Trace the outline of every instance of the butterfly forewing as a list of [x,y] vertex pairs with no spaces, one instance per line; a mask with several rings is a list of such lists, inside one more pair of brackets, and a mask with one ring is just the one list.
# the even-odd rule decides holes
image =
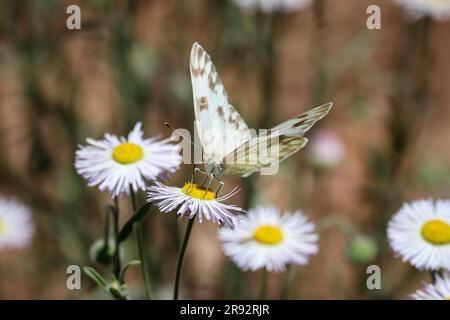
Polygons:
[[219,164],[223,157],[250,138],[250,132],[246,124],[240,115],[230,103],[229,105],[227,94],[214,65],[210,57],[202,47],[196,42],[191,49],[190,68],[197,130],[204,152],[204,157],[207,162]]

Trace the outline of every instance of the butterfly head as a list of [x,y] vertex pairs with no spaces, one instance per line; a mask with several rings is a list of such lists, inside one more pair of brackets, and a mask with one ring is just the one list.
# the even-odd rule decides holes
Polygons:
[[212,160],[207,160],[205,164],[205,169],[208,174],[211,174],[215,176],[220,176],[222,171],[223,171],[223,166],[220,164],[219,164]]

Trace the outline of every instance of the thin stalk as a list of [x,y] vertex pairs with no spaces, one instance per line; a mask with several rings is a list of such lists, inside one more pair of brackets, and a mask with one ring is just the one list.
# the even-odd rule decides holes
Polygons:
[[290,265],[289,264],[287,272],[285,274],[282,285],[280,297],[281,300],[285,300],[288,299],[292,283],[294,282],[295,277],[296,269],[294,266]]
[[184,258],[186,250],[192,229],[194,223],[195,217],[195,216],[191,219],[189,219],[186,228],[184,236],[179,253],[177,260],[175,279],[174,285],[173,300],[178,300],[179,294],[179,288],[182,270]]
[[142,229],[141,225],[137,225],[135,229],[137,237],[139,251],[139,255],[141,262],[141,267],[142,273],[144,280],[146,295],[149,300],[153,300],[153,291],[151,285],[150,276],[148,270],[148,265],[145,253],[145,248]]
[[[140,224],[135,226],[135,230],[137,238],[138,248],[139,252],[139,256],[141,263],[141,268],[142,274],[144,281],[145,290],[147,299],[152,300],[153,298],[153,293],[151,285],[150,276],[148,270],[148,263],[146,253],[145,255],[146,250],[144,238],[141,226]],[[132,188],[130,187],[131,192],[130,193],[132,203],[133,213],[136,214],[137,210],[137,203],[136,196]]]
[[259,296],[259,300],[264,300],[266,297],[267,288],[268,274],[267,270],[264,268],[262,272],[261,286]]
[[340,216],[336,215],[335,216],[331,216],[323,218],[320,220],[317,226],[318,233],[322,233],[326,230],[332,227],[337,226],[346,236],[350,237],[354,237],[357,233],[355,229],[351,223],[344,216]]
[[313,104],[316,105],[322,104],[324,97],[326,93],[327,85],[327,80],[326,67],[323,63],[324,59],[324,54],[323,41],[317,41],[317,39],[324,39],[325,20],[324,17],[325,0],[316,0],[313,5],[314,19],[315,28],[313,28],[313,55],[315,71],[315,77],[313,91]]
[[120,251],[120,242],[118,241],[119,227],[119,215],[120,213],[118,203],[118,197],[116,197],[112,200],[114,201],[113,216],[114,231],[115,243],[115,250],[113,260],[113,274],[117,277],[115,278],[119,279],[121,270]]

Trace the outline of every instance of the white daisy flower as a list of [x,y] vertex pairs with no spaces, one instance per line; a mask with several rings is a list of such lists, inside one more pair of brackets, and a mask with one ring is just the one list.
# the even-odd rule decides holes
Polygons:
[[397,254],[401,256],[404,262],[408,261],[414,266],[419,269],[435,270],[444,269],[450,270],[450,201],[446,200],[438,200],[435,202],[432,200],[421,200],[410,203],[405,203],[399,211],[392,218],[389,223],[387,232],[391,247]]
[[251,210],[243,218],[234,231],[226,228],[219,230],[219,239],[222,241],[225,254],[231,258],[241,269],[254,271],[261,268],[265,268],[269,271],[284,271],[287,264],[307,265],[309,257],[318,252],[318,236],[314,231],[315,227],[301,211],[297,211],[293,213],[286,213],[281,216],[278,210],[273,207],[264,207],[260,206]]
[[239,190],[236,188],[229,193],[221,197],[217,197],[217,192],[212,188],[207,188],[205,184],[198,183],[195,177],[201,174],[206,175],[202,172],[197,172],[194,176],[193,182],[185,183],[182,188],[168,186],[155,181],[155,185],[148,188],[148,202],[154,202],[161,212],[168,213],[178,208],[177,214],[181,216],[186,215],[190,219],[197,215],[200,223],[205,219],[222,225],[223,224],[233,229],[239,217],[244,212],[241,208],[231,205],[222,203],[236,194]]
[[166,173],[174,173],[178,168],[182,159],[179,153],[180,149],[179,145],[172,144],[169,139],[158,141],[154,138],[150,139],[143,139],[142,123],[138,122],[127,138],[106,134],[103,140],[99,140],[87,139],[88,146],[80,146],[76,153],[75,166],[78,172],[83,178],[87,180],[89,186],[98,186],[101,191],[107,190],[115,197],[121,193],[130,194],[131,188],[136,192],[140,189],[145,190],[146,184],[146,180],[154,180],[160,177]]
[[0,249],[25,248],[31,242],[34,231],[34,227],[32,221],[32,216],[30,210],[26,207],[18,202],[14,199],[10,199],[0,198]]
[[450,300],[450,277],[448,274],[443,276],[437,276],[434,284],[425,284],[422,290],[417,291],[410,297],[415,300]]
[[424,16],[429,16],[437,20],[444,20],[450,17],[450,0],[393,0],[398,4],[404,7],[407,11],[412,20],[417,20]]
[[277,12],[290,12],[303,9],[310,5],[312,1],[310,0],[233,0],[238,6],[246,10],[253,10],[258,9],[266,13]]

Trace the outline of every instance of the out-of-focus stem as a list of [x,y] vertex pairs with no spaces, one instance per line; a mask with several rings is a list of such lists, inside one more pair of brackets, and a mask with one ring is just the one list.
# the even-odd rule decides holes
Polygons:
[[266,298],[267,286],[268,276],[268,272],[265,267],[264,269],[263,267],[262,273],[261,286],[259,294],[259,300],[263,300]]
[[115,248],[113,260],[113,273],[116,277],[118,280],[120,277],[121,268],[120,253],[120,242],[118,241],[119,227],[119,214],[118,197],[114,197],[113,219],[113,223],[115,240]]
[[281,292],[280,297],[281,300],[287,300],[289,296],[292,283],[294,282],[296,270],[295,266],[289,264],[288,269],[285,273],[283,280]]
[[[264,30],[258,44],[261,57],[261,82],[260,86],[262,113],[257,127],[265,129],[269,128],[270,122],[270,118],[273,114],[272,111],[273,107],[275,70],[277,65],[277,57],[275,49],[275,38],[277,26],[278,16],[276,13],[268,15],[264,14],[257,15],[256,19],[256,23],[259,29]],[[255,177],[250,175],[245,181],[245,191],[244,208],[248,208],[251,204],[252,199],[255,189],[254,185]]]
[[190,236],[195,219],[195,215],[193,218],[189,219],[186,228],[184,236],[180,250],[177,260],[176,272],[175,277],[174,287],[173,300],[178,300],[179,294],[179,288],[181,276],[183,265],[186,249],[189,241]]
[[[152,300],[153,295],[149,273],[148,267],[148,263],[146,253],[146,248],[144,239],[141,226],[139,223],[135,228],[138,246],[140,260],[141,262],[141,268],[147,299]],[[132,203],[133,214],[136,214],[137,210],[137,203],[136,196],[131,186],[130,187],[130,195]]]

